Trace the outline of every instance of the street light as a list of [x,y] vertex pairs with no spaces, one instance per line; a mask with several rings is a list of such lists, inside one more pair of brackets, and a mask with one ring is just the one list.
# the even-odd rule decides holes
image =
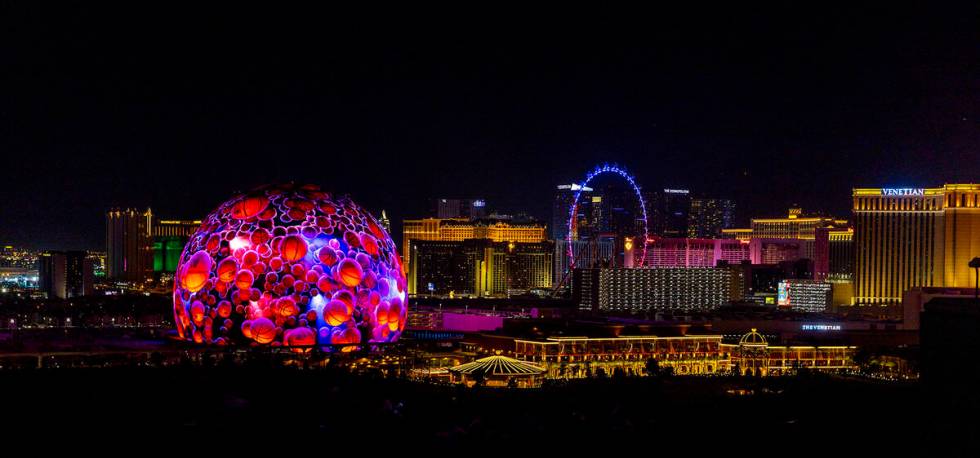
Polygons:
[[969,267],[975,269],[975,300],[980,298],[980,257],[974,257],[969,263]]

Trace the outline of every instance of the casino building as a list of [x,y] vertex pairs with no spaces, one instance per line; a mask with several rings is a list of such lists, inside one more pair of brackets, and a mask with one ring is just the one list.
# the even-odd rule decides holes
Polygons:
[[[553,278],[553,285],[559,285],[566,276],[570,275],[571,263],[568,254],[570,244],[575,263],[577,268],[593,268],[613,265],[614,259],[615,240],[608,238],[597,240],[580,240],[570,241],[556,238],[555,243]],[[566,291],[570,287],[570,282],[566,281],[562,286]]]
[[150,270],[152,261],[151,232],[153,216],[152,212],[149,208],[144,212],[133,208],[121,209],[111,209],[106,214],[107,276],[110,278],[136,282],[145,280]]
[[618,369],[629,375],[645,375],[649,359],[655,359],[660,369],[669,368],[677,375],[704,375],[736,373],[747,376],[774,376],[791,374],[802,368],[830,372],[852,370],[858,368],[852,359],[857,347],[851,346],[771,346],[764,337],[753,328],[735,343],[724,343],[722,335],[692,335],[672,337],[646,336],[628,336],[601,338],[577,337],[554,337],[543,340],[515,340],[515,357],[544,368],[546,378],[586,378],[600,369],[611,375]]
[[811,280],[832,283],[834,304],[850,304],[853,293],[853,275],[854,231],[847,220],[820,215],[805,215],[801,208],[790,208],[785,218],[752,218],[750,228],[736,229],[726,229],[722,231],[724,237],[739,240],[749,244],[751,260],[753,264],[775,264],[780,262],[805,258],[813,261]]
[[[526,222],[493,220],[473,220],[462,218],[423,218],[425,219],[403,220],[403,244],[402,259],[405,264],[410,264],[412,259],[411,246],[413,241],[418,240],[425,241],[458,242],[471,239],[487,239],[494,242],[538,243],[545,242],[547,238],[545,225],[530,221]],[[409,293],[415,293],[410,288]]]
[[969,261],[980,253],[980,184],[947,184],[940,188],[859,188],[853,190],[855,262],[855,276],[853,304],[863,305],[900,303],[904,292],[914,287],[974,287],[974,274],[968,265]]
[[574,269],[572,281],[572,299],[580,310],[590,310],[594,312],[617,311],[684,310],[709,310],[742,298],[743,290],[741,286],[744,282],[738,269],[725,267],[680,267],[676,268],[600,268]]
[[721,232],[727,237],[742,240],[748,240],[756,238],[783,239],[816,240],[816,230],[820,228],[843,229],[849,224],[846,220],[836,219],[831,217],[815,215],[804,215],[801,208],[790,208],[786,218],[751,218],[751,227],[747,229],[741,228],[725,229]]
[[167,272],[171,273],[176,271],[180,256],[189,238],[201,226],[202,220],[162,220],[154,220],[151,225],[152,247],[153,256],[152,262],[153,272]]
[[647,245],[646,256],[643,265],[649,267],[699,267],[708,268],[717,266],[720,260],[734,265],[751,259],[750,243],[731,239],[667,238],[653,238]]
[[437,241],[413,240],[410,246],[411,255],[407,277],[409,293],[415,295],[447,296],[504,297],[552,287],[554,243],[550,241],[533,243],[515,242],[497,242],[481,238],[458,241]]
[[832,302],[832,283],[821,281],[797,279],[786,279],[778,284],[778,307],[807,312],[824,312],[828,310]]

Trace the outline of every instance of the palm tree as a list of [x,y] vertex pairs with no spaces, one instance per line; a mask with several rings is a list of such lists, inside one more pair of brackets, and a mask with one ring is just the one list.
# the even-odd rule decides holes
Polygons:
[[980,297],[980,257],[974,257],[969,263],[969,267],[975,269],[975,301]]

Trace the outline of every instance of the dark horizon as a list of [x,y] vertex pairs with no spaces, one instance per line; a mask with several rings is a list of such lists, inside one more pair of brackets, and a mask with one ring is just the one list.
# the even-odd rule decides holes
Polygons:
[[0,7],[6,31],[0,51],[6,66],[0,74],[0,148],[5,158],[0,190],[0,242],[44,249],[104,249],[104,212],[112,206],[153,207],[154,213],[167,218],[199,219],[233,194],[265,183],[287,181],[316,183],[333,192],[346,193],[374,213],[386,210],[398,234],[401,219],[425,215],[429,197],[484,197],[492,209],[527,212],[549,222],[554,185],[580,180],[595,165],[606,162],[627,166],[644,188],[683,187],[706,195],[736,199],[740,217],[782,215],[790,204],[849,218],[851,187],[927,187],[979,180],[980,57],[977,7],[906,11],[857,8],[844,11],[738,10],[714,12],[669,11],[628,21],[593,16],[588,22],[533,18],[471,18],[451,23],[360,16],[338,11],[310,14],[214,9],[160,11],[78,4],[58,8],[10,4]]

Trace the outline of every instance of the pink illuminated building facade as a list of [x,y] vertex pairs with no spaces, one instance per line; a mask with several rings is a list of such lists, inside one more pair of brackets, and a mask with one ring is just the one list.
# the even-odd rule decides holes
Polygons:
[[750,260],[750,244],[744,241],[729,239],[698,239],[676,238],[660,238],[649,242],[644,266],[653,267],[716,267],[720,261],[725,261],[731,264],[736,264]]
[[739,264],[746,262],[756,265],[771,265],[796,261],[803,258],[814,260],[814,280],[824,281],[828,276],[829,267],[828,256],[828,231],[818,231],[816,240],[808,240],[781,238],[754,238],[750,240],[720,239],[658,238],[648,242],[646,257],[643,265],[649,267],[678,267],[695,268],[716,267],[723,261],[729,264]]

